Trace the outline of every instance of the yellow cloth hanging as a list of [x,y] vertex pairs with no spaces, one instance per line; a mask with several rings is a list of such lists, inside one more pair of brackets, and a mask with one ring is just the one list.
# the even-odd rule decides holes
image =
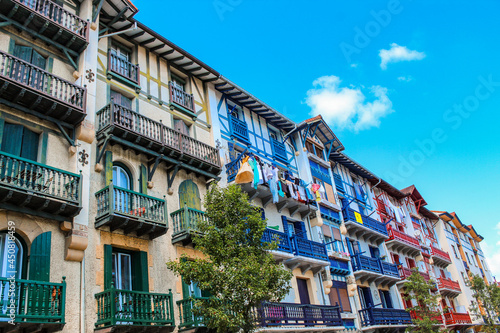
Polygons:
[[319,202],[321,201],[321,196],[319,190],[315,192],[316,197],[316,201]]
[[[242,165],[236,176],[235,181],[236,184],[243,184],[251,182],[253,182],[254,178],[253,170],[252,169],[247,161],[244,162],[246,163],[242,163]],[[248,157],[246,157],[246,160],[248,160]]]

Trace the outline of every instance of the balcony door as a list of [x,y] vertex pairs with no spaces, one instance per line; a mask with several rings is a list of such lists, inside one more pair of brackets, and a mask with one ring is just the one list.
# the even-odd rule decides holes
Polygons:
[[13,63],[11,70],[12,70],[11,75],[15,80],[22,83],[33,87],[38,90],[44,90],[45,86],[45,75],[40,71],[37,68],[44,70],[46,66],[46,59],[39,53],[31,47],[19,45],[14,45],[13,55],[18,58],[27,62],[36,67],[29,66],[23,63]]
[[111,46],[111,52],[115,57],[111,59],[113,69],[123,76],[128,78],[132,76],[130,63],[131,59],[131,52],[124,47],[113,43]]
[[132,209],[130,200],[131,200],[130,192],[123,190],[132,190],[131,175],[127,169],[120,165],[113,165],[113,185],[120,188],[114,190],[114,200],[115,210],[123,213],[129,213]]
[[197,210],[201,210],[201,200],[199,190],[197,185],[191,180],[184,180],[179,186],[179,191],[178,189],[179,197],[179,204],[181,208],[185,205],[189,208],[192,208]]
[[358,287],[358,292],[361,304],[361,308],[364,309],[374,305],[372,297],[370,288],[368,287]]
[[308,287],[306,279],[303,279],[297,278],[297,286],[300,300],[300,304],[311,304],[310,300]]

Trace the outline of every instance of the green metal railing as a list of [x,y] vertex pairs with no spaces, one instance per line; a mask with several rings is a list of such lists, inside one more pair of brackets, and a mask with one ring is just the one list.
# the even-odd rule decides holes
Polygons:
[[193,310],[196,301],[210,299],[207,297],[191,297],[176,302],[179,310],[180,323],[179,324],[179,330],[195,328],[196,327],[203,327],[205,326],[203,317],[197,316],[194,315]]
[[160,199],[123,188],[117,187],[110,183],[109,185],[95,194],[97,201],[97,214],[96,219],[102,218],[103,216],[116,214],[133,218],[146,220],[157,223],[167,225],[167,213],[166,202],[164,199]]
[[95,295],[97,306],[97,318],[96,327],[106,327],[118,325],[153,326],[175,326],[173,306],[173,298],[171,290],[166,294],[133,291],[116,289],[112,286],[111,288]]
[[207,219],[205,212],[191,208],[186,205],[184,207],[170,214],[173,222],[173,235],[183,232],[190,231],[196,231],[197,229],[198,221],[205,220]]
[[30,280],[14,279],[11,280],[4,277],[0,277],[0,318],[14,319],[14,322],[44,323],[48,322],[65,324],[65,303],[66,285],[64,276],[61,283],[42,282]]
[[69,201],[77,205],[81,205],[81,193],[82,189],[81,182],[81,175],[72,173],[33,161],[3,152],[0,152],[0,184],[19,189],[54,198],[65,201]]

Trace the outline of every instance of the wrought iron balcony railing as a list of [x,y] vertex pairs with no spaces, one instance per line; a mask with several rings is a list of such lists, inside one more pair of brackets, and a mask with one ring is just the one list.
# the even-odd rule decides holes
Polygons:
[[9,106],[20,109],[28,113],[32,113],[62,122],[73,125],[80,123],[85,118],[86,106],[86,89],[48,72],[32,64],[4,52],[0,50],[0,83],[2,87],[1,99]]
[[173,300],[171,291],[168,293],[153,293],[116,289],[112,287],[95,295],[97,311],[97,320],[95,324],[96,328],[111,327],[121,325],[133,326],[174,327],[174,319]]
[[81,180],[81,175],[72,173],[23,158],[2,152],[0,152],[0,201],[4,204],[12,206],[20,207],[23,211],[37,215],[39,213],[49,214],[52,217],[58,220],[66,220],[73,217],[78,214],[82,207],[81,202],[81,193],[82,189]]
[[[65,276],[61,283],[56,283],[17,279],[13,280],[4,277],[0,277],[0,287],[2,291],[0,310],[0,318],[6,318],[11,319],[11,314],[14,314],[14,323],[23,323],[28,322],[32,324],[39,323],[54,323],[65,324],[65,305],[66,287]],[[15,307],[9,307],[11,303]]]

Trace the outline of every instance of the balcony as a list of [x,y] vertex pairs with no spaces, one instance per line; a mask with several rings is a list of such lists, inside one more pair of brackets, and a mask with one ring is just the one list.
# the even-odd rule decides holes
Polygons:
[[[61,283],[42,282],[38,281],[17,279],[13,280],[4,277],[0,277],[0,286],[2,291],[4,291],[0,308],[0,329],[5,332],[9,331],[26,332],[38,331],[43,332],[52,332],[62,330],[65,323],[65,308],[66,284],[64,276]],[[9,324],[8,320],[11,320],[11,313],[16,317],[14,319],[15,325]],[[16,301],[13,308],[8,306],[12,301]],[[13,291],[11,295],[4,294],[9,290]]]
[[194,99],[193,95],[186,92],[181,88],[177,87],[176,85],[169,81],[169,93],[171,105],[175,107],[191,116],[196,117]]
[[114,78],[129,84],[133,86],[140,91],[140,69],[138,64],[133,64],[129,61],[117,55],[110,49],[108,52],[108,57],[107,78],[110,79]]
[[97,212],[95,226],[97,228],[108,226],[111,232],[118,229],[122,229],[125,234],[136,233],[137,237],[148,235],[151,240],[166,233],[167,229],[167,214],[166,201],[119,187],[114,187],[111,182],[109,185],[95,194],[97,201]]
[[95,295],[97,312],[97,320],[95,324],[96,330],[107,328],[111,328],[110,332],[140,332],[165,329],[174,329],[174,317],[172,293],[165,294],[133,291],[116,289],[113,287]]
[[315,275],[318,272],[323,268],[329,265],[329,261],[326,249],[325,244],[299,237],[295,236],[290,237],[294,257],[287,260],[284,263],[292,270],[299,267],[304,275],[308,270],[312,270]]
[[[436,321],[435,325],[443,325],[443,322],[444,324],[443,318],[441,314],[438,315],[432,318],[435,322]],[[422,317],[418,316],[416,312],[417,311],[410,311],[411,319],[417,319],[422,320]]]
[[359,254],[351,255],[351,263],[353,268],[354,276],[362,283],[366,282],[370,283],[373,282],[377,284],[385,284],[391,286],[400,280],[397,265],[383,261],[379,258],[374,258]]
[[271,146],[273,154],[273,157],[277,160],[283,163],[287,164],[288,162],[285,144],[276,140],[272,137],[270,141],[271,142]]
[[236,139],[246,145],[250,144],[248,129],[246,122],[240,120],[230,115],[229,118],[229,123],[231,135],[231,139]]
[[330,327],[338,326],[343,328],[343,325],[339,306],[317,305],[286,303],[271,303],[265,302],[258,309],[258,320],[261,327],[273,328],[274,327],[280,328],[280,331],[284,329],[280,327],[288,327],[283,331],[289,331],[293,326],[297,326],[303,329],[304,326],[310,328],[306,331],[310,332],[316,327],[320,328],[325,326]]
[[172,244],[180,243],[184,246],[188,244],[192,243],[192,235],[198,233],[198,221],[206,220],[205,212],[201,211],[185,206],[185,207],[178,210],[170,214],[173,224]]
[[455,281],[441,277],[440,276],[437,280],[440,293],[444,296],[449,296],[447,297],[453,298],[459,295],[461,292],[460,284],[456,281]]
[[433,246],[431,246],[431,255],[435,265],[445,267],[452,263],[451,259],[448,253],[440,249],[436,248]]
[[448,312],[443,314],[444,315],[445,325],[448,327],[455,326],[457,329],[459,325],[463,327],[472,325],[472,321],[470,315],[467,313]]
[[266,228],[263,234],[262,238],[262,242],[268,242],[266,243],[276,242],[277,246],[276,250],[272,251],[274,258],[278,260],[281,260],[293,258],[293,254],[292,245],[290,238],[287,234],[270,228]]
[[[400,266],[398,269],[399,275],[402,280],[402,281],[399,282],[404,282],[404,280],[408,278],[412,273],[412,271],[411,269],[406,267]],[[419,273],[426,281],[430,281],[430,277],[429,273],[419,271]]]
[[361,320],[361,324],[363,327],[376,326],[407,326],[412,324],[411,317],[410,313],[405,310],[401,309],[396,309],[378,308],[371,306],[370,307],[360,310],[359,313]]
[[346,261],[342,261],[333,259],[329,259],[330,265],[330,270],[332,274],[339,275],[347,275],[350,273],[349,268],[349,263]]
[[[1,51],[0,52],[0,102],[8,106],[22,111],[51,121],[73,126],[82,122],[86,115],[86,89],[69,82],[25,61]],[[5,3],[0,7],[5,9]]]
[[17,211],[48,218],[59,221],[66,221],[70,220],[79,213],[82,208],[81,200],[82,182],[82,176],[2,152],[0,152],[0,208]]
[[348,208],[343,210],[344,222],[349,234],[359,239],[363,239],[367,242],[373,242],[379,244],[386,240],[388,237],[388,233],[385,225],[382,223],[374,219],[359,213],[350,208]]
[[327,247],[327,253],[329,258],[344,261],[350,261],[350,255],[345,250],[342,241],[338,240],[334,240],[334,241],[325,244]]
[[89,40],[89,24],[88,22],[64,9],[51,0],[5,0],[0,7],[0,16],[3,20],[10,21],[15,27],[26,31],[34,37],[38,37],[46,43],[50,43],[55,45],[59,48],[69,51],[75,55],[79,55],[87,47]]
[[417,257],[421,253],[421,249],[420,244],[418,239],[414,237],[408,235],[403,232],[394,229],[389,225],[388,230],[389,239],[386,240],[386,245],[388,248],[390,250],[405,254],[407,256]]
[[159,162],[164,161],[168,164],[172,164],[197,173],[209,179],[216,178],[221,170],[221,166],[218,149],[181,133],[129,109],[117,104],[112,102],[97,112],[97,139],[104,148],[110,140],[125,146],[154,158]]
[[179,327],[179,331],[194,330],[198,328],[204,328],[205,326],[204,322],[203,317],[198,317],[193,314],[193,309],[194,305],[193,303],[197,301],[202,300],[209,299],[206,297],[194,297],[185,299],[176,302],[179,310],[179,314],[180,320],[178,327]]

